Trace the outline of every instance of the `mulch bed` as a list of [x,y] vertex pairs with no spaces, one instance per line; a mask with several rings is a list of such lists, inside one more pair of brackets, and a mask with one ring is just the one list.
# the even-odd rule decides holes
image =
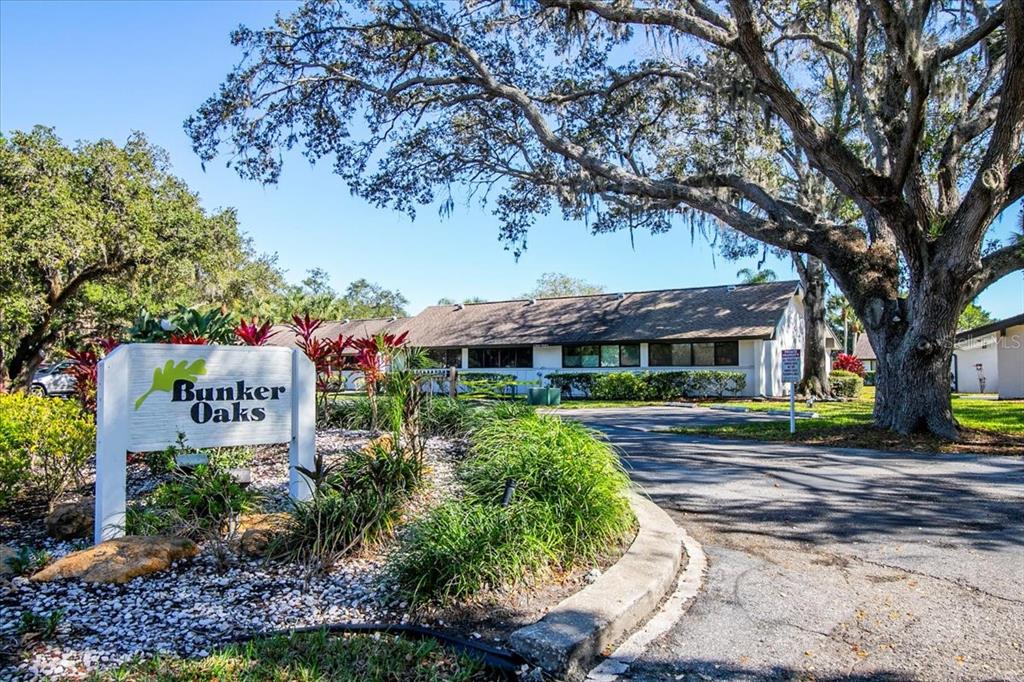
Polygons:
[[[394,541],[341,560],[327,575],[309,576],[304,566],[267,562],[238,555],[226,571],[206,549],[193,560],[181,561],[165,571],[120,585],[91,585],[72,580],[33,584],[23,577],[0,576],[0,679],[83,678],[96,669],[113,667],[133,657],[161,652],[176,656],[202,657],[223,640],[246,633],[339,622],[417,622],[500,644],[511,631],[538,618],[598,575],[621,555],[624,546],[603,557],[596,568],[581,567],[567,573],[551,575],[531,586],[490,593],[469,604],[413,611],[391,588],[384,569]],[[466,452],[465,443],[433,438],[427,442],[425,485],[408,504],[404,521],[413,519],[461,490],[453,471]],[[44,524],[45,503],[30,499],[0,514],[0,544],[46,550],[56,559],[91,543],[87,540],[57,541],[47,537]],[[251,466],[253,486],[263,494],[267,509],[287,506],[287,448],[274,446],[257,448]],[[55,638],[49,642],[22,642],[15,630],[24,611],[45,615],[58,608],[66,610]],[[317,433],[317,445],[329,461],[367,443],[372,433],[332,430]],[[140,462],[128,467],[128,495],[131,500],[153,489],[164,477],[154,475]],[[88,471],[84,487],[67,496],[67,500],[91,496],[94,472]]]

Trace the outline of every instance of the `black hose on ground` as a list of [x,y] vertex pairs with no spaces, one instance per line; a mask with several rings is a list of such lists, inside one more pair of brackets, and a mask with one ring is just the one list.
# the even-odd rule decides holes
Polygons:
[[476,641],[470,640],[445,632],[417,625],[386,623],[334,623],[283,630],[254,632],[224,640],[224,644],[243,643],[258,639],[321,631],[341,633],[364,634],[380,633],[389,634],[398,634],[419,639],[432,638],[449,650],[477,660],[490,670],[499,674],[508,680],[517,680],[517,671],[529,662],[517,653]]

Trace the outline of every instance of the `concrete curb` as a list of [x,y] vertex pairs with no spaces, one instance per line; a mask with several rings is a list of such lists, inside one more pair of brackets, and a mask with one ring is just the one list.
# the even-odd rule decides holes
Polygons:
[[540,620],[511,633],[509,644],[513,649],[547,672],[565,680],[582,680],[605,648],[615,643],[645,620],[674,585],[680,564],[684,533],[658,505],[630,492],[630,502],[638,521],[639,529],[635,539],[624,555],[592,584],[563,601]]
[[679,575],[675,591],[662,606],[642,627],[632,634],[598,665],[588,673],[587,682],[616,682],[642,654],[647,651],[651,644],[669,630],[685,614],[702,587],[707,569],[707,559],[701,544],[681,529],[683,546],[687,559],[686,567]]

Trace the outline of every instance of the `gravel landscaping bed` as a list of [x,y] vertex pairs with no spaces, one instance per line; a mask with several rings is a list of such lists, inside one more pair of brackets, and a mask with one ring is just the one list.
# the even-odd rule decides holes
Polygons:
[[[193,560],[180,561],[169,570],[119,585],[86,584],[77,581],[29,582],[27,578],[0,577],[0,679],[44,677],[83,677],[92,669],[115,665],[139,654],[168,653],[185,656],[205,656],[215,644],[244,633],[344,621],[364,622],[409,620],[403,603],[391,594],[381,574],[391,545],[385,545],[339,562],[326,576],[309,576],[304,567],[236,556],[228,569],[223,571],[208,551]],[[433,438],[427,441],[425,484],[406,508],[406,521],[458,492],[453,469],[466,449],[462,443]],[[287,508],[287,449],[282,447],[257,448],[251,467],[253,487],[263,495],[262,506],[269,510]],[[0,528],[0,543],[17,547],[27,545],[48,550],[55,559],[82,547],[86,542],[59,542],[46,538],[41,516],[6,518]],[[61,608],[65,612],[53,642],[21,643],[15,631],[23,611],[44,615]],[[318,433],[317,443],[327,462],[343,457],[343,451],[365,445],[370,433],[332,430]],[[140,464],[129,465],[129,498],[145,494],[161,481]]]

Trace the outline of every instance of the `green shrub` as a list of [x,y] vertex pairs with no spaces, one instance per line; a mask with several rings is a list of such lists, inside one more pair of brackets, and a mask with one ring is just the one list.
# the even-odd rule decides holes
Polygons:
[[866,371],[863,379],[865,386],[874,386],[876,379],[876,372],[872,371]]
[[547,566],[555,558],[558,538],[544,534],[556,525],[549,512],[543,505],[518,503],[507,507],[483,504],[469,500],[455,500],[443,504],[412,524],[399,552],[391,564],[391,570],[401,589],[415,601],[430,599],[441,601],[468,597],[482,590],[520,582],[528,575]]
[[[390,565],[399,587],[415,601],[457,599],[478,591],[521,581],[535,571],[554,564],[565,566],[591,559],[621,540],[632,526],[634,520],[625,493],[629,482],[610,446],[578,423],[535,414],[507,419],[491,418],[471,435],[472,455],[458,471],[466,486],[465,498],[438,507],[413,525]],[[507,478],[518,483],[510,507],[500,505]]]
[[252,509],[257,496],[255,492],[241,486],[226,472],[205,464],[188,473],[177,472],[172,479],[159,485],[142,504],[133,505],[126,516],[126,532],[133,534],[150,534],[172,531],[185,535],[203,537],[211,533],[217,534],[237,516]]
[[482,412],[467,402],[447,397],[434,397],[425,402],[420,414],[422,433],[427,436],[435,436],[449,438],[465,438],[480,424],[483,416]]
[[9,503],[28,487],[40,492],[51,506],[71,485],[81,483],[81,470],[95,450],[95,427],[91,419],[75,401],[13,393],[0,395],[0,505]]
[[29,611],[23,611],[15,631],[20,636],[28,641],[48,641],[54,638],[65,614],[64,609],[55,609],[45,616]]
[[[373,410],[369,399],[365,397],[357,398],[340,398],[326,402],[318,419],[318,426],[326,428],[339,428],[353,430],[367,430],[371,428],[373,421]],[[393,431],[390,421],[393,412],[390,408],[390,398],[383,396],[377,397],[378,409],[379,429],[386,431]]]
[[552,387],[560,389],[564,397],[572,397],[573,393],[578,393],[585,397],[590,397],[593,391],[595,380],[598,375],[597,373],[584,373],[559,373],[549,374],[547,377],[549,383]]
[[343,556],[390,533],[400,517],[402,507],[421,479],[422,471],[420,461],[390,444],[377,441],[371,448],[349,452],[345,461],[329,472],[319,471],[313,478],[320,481],[311,500],[295,502],[290,524],[283,535],[276,539],[269,551],[272,557],[306,563],[318,570],[326,570]]
[[649,399],[672,400],[684,397],[720,397],[728,395],[736,395],[743,391],[746,386],[746,374],[742,372],[722,370],[679,370],[681,371],[648,372],[643,376],[648,388]]
[[49,563],[52,557],[48,551],[26,546],[22,546],[14,556],[10,557],[6,560],[7,567],[14,575],[26,575],[37,572]]
[[595,381],[591,396],[596,399],[605,400],[644,400],[648,398],[650,392],[643,375],[632,372],[616,372],[614,373],[600,374]]
[[569,564],[576,558],[589,559],[620,537],[630,527],[632,516],[625,494],[629,481],[610,445],[578,422],[562,420],[556,417],[534,415],[528,418],[492,421],[473,435],[473,454],[462,466],[460,473],[469,494],[487,503],[500,502],[507,478],[517,482],[516,498],[536,501],[550,508],[562,530],[562,561]]
[[854,373],[843,370],[833,370],[830,375],[829,380],[833,393],[837,397],[854,398],[858,398],[863,388],[864,383],[860,376]]

